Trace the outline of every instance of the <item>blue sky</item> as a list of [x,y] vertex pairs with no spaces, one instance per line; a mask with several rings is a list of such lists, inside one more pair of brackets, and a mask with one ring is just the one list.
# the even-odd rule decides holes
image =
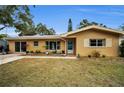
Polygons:
[[[47,25],[49,27],[53,27],[55,30],[57,34],[59,34],[63,33],[67,31],[68,21],[69,18],[73,19],[72,20],[73,25],[73,29],[75,30],[77,26],[82,19],[88,19],[90,21],[94,21],[100,23],[102,23],[108,26],[109,27],[116,29],[122,24],[124,23],[124,6],[100,6],[82,5],[81,6],[77,5],[71,6],[73,5],[63,6],[54,6],[50,5],[46,6],[40,5],[42,6],[36,6],[35,8],[31,6],[30,7],[31,13],[34,17],[33,20],[37,25],[40,22]],[[16,35],[14,31],[11,30],[13,29],[6,29],[8,34],[11,35]],[[5,31],[2,31],[2,33],[5,33]]]

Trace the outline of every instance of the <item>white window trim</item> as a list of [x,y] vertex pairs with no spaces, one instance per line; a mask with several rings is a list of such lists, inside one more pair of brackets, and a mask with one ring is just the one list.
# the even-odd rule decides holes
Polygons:
[[[37,47],[39,46],[39,41],[34,41],[33,44],[34,47]],[[38,42],[38,46],[35,46],[34,43],[34,42]]]
[[[95,39],[96,41],[96,46],[91,46],[90,43],[91,43],[90,40],[92,39],[89,39],[89,47],[92,48],[102,48],[106,47],[106,39]],[[98,40],[105,40],[105,42],[104,46],[98,46]]]
[[[60,49],[61,48],[57,49],[58,44],[57,46],[57,43],[58,41],[45,41],[48,42],[48,49],[45,49],[51,51],[56,50],[62,50]],[[56,42],[56,49],[50,49],[50,42]],[[60,47],[61,45],[62,44],[59,45]],[[59,41],[59,42],[60,42],[61,41]]]

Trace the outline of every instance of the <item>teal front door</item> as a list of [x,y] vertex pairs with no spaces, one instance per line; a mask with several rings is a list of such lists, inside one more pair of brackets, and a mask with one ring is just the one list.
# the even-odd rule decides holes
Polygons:
[[72,40],[68,40],[67,45],[67,53],[70,54],[74,54],[74,41]]

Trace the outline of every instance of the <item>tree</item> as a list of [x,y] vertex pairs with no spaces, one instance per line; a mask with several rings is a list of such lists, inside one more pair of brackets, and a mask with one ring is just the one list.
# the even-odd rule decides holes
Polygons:
[[[26,31],[22,31],[19,35],[20,36],[33,35],[39,34],[40,35],[54,35],[56,33],[54,29],[52,28],[48,29],[50,28],[47,28],[47,26],[41,23],[37,24],[35,27],[35,25],[29,26],[25,26]],[[18,32],[18,30],[15,31]]]
[[21,31],[17,29],[14,31],[16,32],[20,33],[17,35],[21,36],[32,35],[36,35],[37,34],[35,30],[35,26],[33,25],[29,25],[26,24],[22,25],[22,31]]
[[1,26],[0,30],[2,30],[7,27],[12,27],[17,29],[15,30],[19,30],[16,32],[21,32],[22,34],[24,30],[25,32],[27,27],[28,26],[33,24],[32,18],[32,14],[31,16],[29,8],[27,5],[10,5],[12,6],[8,5],[6,6],[2,5],[1,7],[0,5],[0,24],[2,27]]
[[0,34],[0,39],[7,37],[7,35],[5,34]]
[[79,25],[78,29],[91,25],[89,21],[87,19],[83,19],[79,24]]
[[54,29],[52,28],[48,29],[47,26],[41,23],[39,23],[35,28],[36,33],[42,35],[54,35],[56,33]]
[[28,6],[26,5],[14,5],[10,6],[8,5],[6,6],[0,6],[0,26],[3,26],[0,29],[1,30],[2,30],[7,27],[12,27],[16,29],[15,32],[19,33],[19,36],[25,35],[29,35],[42,34],[54,34],[56,33],[52,30],[54,29],[48,29],[44,24],[43,26],[40,22],[36,27],[33,21],[32,20],[33,16],[30,14],[30,10]]
[[47,34],[47,30],[48,32],[46,25],[44,25],[41,23],[37,24],[37,26],[35,28],[36,33],[42,35],[43,35]]
[[78,29],[83,28],[87,26],[95,25],[103,27],[107,27],[107,26],[101,23],[93,22],[95,21],[91,22],[86,19],[84,19],[79,23],[78,28]]
[[49,29],[49,34],[51,35],[55,35],[56,33],[54,29],[52,28]]
[[122,57],[124,57],[124,40],[122,40],[120,46],[119,45],[120,55]]
[[124,25],[123,23],[120,27],[119,25],[119,29],[123,31],[124,31]]
[[73,30],[72,28],[72,24],[71,17],[68,22],[68,32],[69,32]]

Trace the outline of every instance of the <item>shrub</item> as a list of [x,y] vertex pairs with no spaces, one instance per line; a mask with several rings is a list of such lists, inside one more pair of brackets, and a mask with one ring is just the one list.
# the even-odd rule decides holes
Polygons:
[[35,53],[37,53],[37,54],[42,52],[39,51],[41,50],[36,50]]
[[105,58],[106,56],[107,55],[102,55],[102,58]]
[[77,58],[80,58],[80,54],[79,55],[78,53]]
[[30,51],[26,51],[26,54],[30,53],[28,52]]
[[41,51],[38,51],[38,53],[41,53]]
[[30,53],[35,53],[32,51],[30,51]]
[[65,54],[65,52],[66,51],[62,50],[62,54]]
[[100,52],[98,51],[93,51],[92,54],[92,56],[97,58],[100,57]]
[[88,55],[89,58],[91,58],[91,55]]
[[122,57],[124,57],[124,40],[122,40],[120,46],[119,45],[120,55]]

